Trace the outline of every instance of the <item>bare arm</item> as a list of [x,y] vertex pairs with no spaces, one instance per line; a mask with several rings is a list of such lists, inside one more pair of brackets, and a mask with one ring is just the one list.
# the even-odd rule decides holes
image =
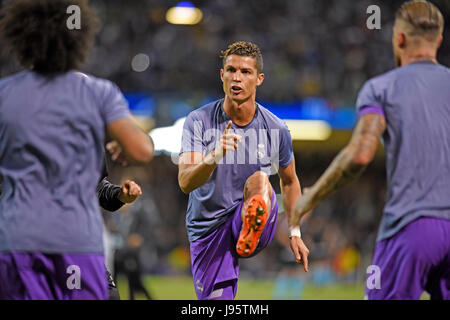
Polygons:
[[355,179],[359,176],[373,159],[381,136],[386,128],[385,118],[377,114],[367,114],[360,119],[357,124],[349,143],[336,157],[324,173],[305,195],[298,199],[294,212],[291,217],[290,223],[294,225],[298,224],[302,216],[317,206],[321,200]]
[[[280,168],[278,172],[280,178],[280,182],[282,194],[282,199],[285,213],[288,221],[289,221],[297,199],[301,196],[301,189],[298,177],[297,178],[295,167],[295,159],[292,159],[291,163],[285,168]],[[296,236],[290,236],[290,247],[295,257],[296,263],[303,263],[305,272],[308,272],[308,260],[309,250],[306,246],[301,238]]]
[[126,158],[132,162],[140,164],[144,164],[150,161],[153,157],[154,149],[153,144],[149,136],[135,125],[129,118],[124,118],[108,124],[107,130],[110,136],[122,146]]
[[178,181],[181,189],[185,194],[187,194],[199,187],[203,185],[209,179],[217,165],[215,161],[210,160],[214,158],[214,154],[210,154],[205,157],[202,153],[198,152],[186,152],[181,155],[179,165]]
[[285,168],[280,168],[278,172],[280,179],[280,183],[282,194],[282,198],[284,210],[287,216],[288,222],[290,218],[292,210],[294,207],[296,201],[301,194],[301,189],[298,177],[297,176],[295,168],[295,159],[293,159],[289,165]]

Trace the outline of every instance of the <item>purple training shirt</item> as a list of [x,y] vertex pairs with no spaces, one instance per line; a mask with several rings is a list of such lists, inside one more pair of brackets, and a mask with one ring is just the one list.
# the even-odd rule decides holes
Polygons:
[[[243,198],[244,184],[249,177],[257,171],[263,171],[269,175],[277,173],[279,168],[285,168],[290,164],[293,158],[292,139],[286,124],[265,108],[257,103],[255,116],[250,123],[245,126],[239,126],[234,123],[229,131],[242,136],[242,140],[238,144],[238,150],[228,152],[214,171],[210,179],[203,185],[190,193],[187,211],[186,222],[189,240],[194,241],[205,236],[228,219]],[[188,152],[199,152],[205,155],[209,153],[214,149],[230,119],[223,110],[223,99],[205,105],[190,113],[185,121],[182,142],[181,153]]]
[[104,157],[104,148],[105,128],[110,123],[129,116],[127,104],[118,88],[111,82],[75,71],[71,71],[49,79],[33,72],[22,72],[0,81],[0,174],[3,178],[2,194],[0,200],[0,252],[17,251],[55,253],[103,253],[102,233],[103,223],[96,194],[96,186],[99,181]]
[[357,107],[360,116],[369,113],[376,113],[386,116],[386,129],[383,136],[386,158],[387,184],[387,200],[377,239],[380,241],[391,237],[408,224],[420,217],[434,217],[450,219],[450,70],[444,66],[428,61],[422,61],[409,64],[367,81],[359,93]]

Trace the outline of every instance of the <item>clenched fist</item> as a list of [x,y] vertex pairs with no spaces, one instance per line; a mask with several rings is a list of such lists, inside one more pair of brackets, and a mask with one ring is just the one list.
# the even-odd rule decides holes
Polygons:
[[139,185],[133,181],[129,180],[126,180],[122,185],[121,191],[118,196],[118,198],[121,202],[126,203],[131,203],[135,201],[136,199],[142,195],[142,191]]

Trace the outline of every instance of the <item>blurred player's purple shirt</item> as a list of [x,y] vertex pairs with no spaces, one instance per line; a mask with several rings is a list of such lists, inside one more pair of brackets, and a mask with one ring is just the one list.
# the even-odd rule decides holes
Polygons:
[[[187,211],[186,222],[189,240],[194,241],[205,236],[228,219],[243,198],[244,185],[247,179],[256,171],[264,171],[269,175],[277,173],[277,169],[287,167],[293,159],[292,140],[290,133],[285,123],[261,105],[257,103],[256,113],[252,121],[247,126],[239,126],[233,123],[229,131],[243,136],[242,140],[238,145],[238,151],[229,151],[226,156],[219,164],[208,181],[203,185],[190,193]],[[205,105],[190,113],[185,121],[182,142],[181,153],[188,152],[199,152],[205,155],[211,152],[215,147],[230,119],[223,110],[223,99]]]
[[387,198],[377,240],[381,241],[392,236],[409,223],[422,216],[450,219],[450,68],[426,61],[409,64],[372,79],[367,82],[360,91],[357,103],[357,108],[360,116],[367,113],[382,113],[386,119],[386,130],[383,136],[386,158],[387,180]]
[[4,79],[0,81],[0,173],[3,177],[3,187],[0,203],[0,251],[35,251],[49,253],[103,253],[102,237],[103,223],[96,194],[96,186],[99,181],[104,157],[103,149],[106,125],[129,115],[127,104],[118,88],[108,81],[73,71],[49,79],[33,72],[23,72]]

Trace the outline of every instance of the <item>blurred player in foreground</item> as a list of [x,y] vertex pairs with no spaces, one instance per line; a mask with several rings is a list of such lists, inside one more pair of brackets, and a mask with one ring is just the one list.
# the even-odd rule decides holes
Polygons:
[[357,103],[359,119],[350,142],[339,154],[318,181],[298,200],[290,223],[298,223],[304,214],[318,205],[321,200],[347,183],[357,178],[374,157],[379,139],[383,138],[386,156],[388,193],[372,263],[376,271],[367,278],[366,296],[370,299],[418,299],[425,289],[433,299],[450,299],[450,89],[450,70],[437,62],[436,53],[441,43],[444,25],[443,16],[437,7],[427,1],[408,1],[397,12],[392,41],[397,69],[367,81],[360,92]]
[[[190,244],[193,278],[198,299],[234,299],[237,291],[237,282],[239,270],[238,258],[253,256],[269,244],[274,235],[278,210],[276,196],[267,176],[272,173],[271,165],[275,166],[281,179],[284,208],[288,214],[301,193],[299,181],[296,174],[291,135],[287,127],[281,120],[255,101],[257,87],[262,84],[264,77],[262,56],[259,48],[254,44],[246,42],[238,42],[231,45],[223,53],[223,67],[220,71],[225,98],[206,105],[190,113],[185,121],[179,165],[179,184],[183,192],[189,195],[186,223]],[[290,242],[296,261],[304,264],[304,270],[308,270],[308,250],[300,237],[300,229],[293,227]]]
[[[131,160],[140,163],[147,163],[153,155],[153,149],[149,137],[132,123],[126,103],[119,89],[111,82],[78,72],[77,68],[81,66],[94,39],[97,23],[97,17],[84,0],[15,0],[7,3],[3,9],[0,25],[0,40],[3,48],[14,54],[26,70],[0,81],[0,174],[3,180],[0,207],[0,299],[108,299],[108,291],[102,237],[103,225],[96,193],[96,186],[100,180],[104,156],[103,148],[106,132],[121,144]],[[81,11],[81,29],[68,30],[67,25],[67,7],[77,5]]]

